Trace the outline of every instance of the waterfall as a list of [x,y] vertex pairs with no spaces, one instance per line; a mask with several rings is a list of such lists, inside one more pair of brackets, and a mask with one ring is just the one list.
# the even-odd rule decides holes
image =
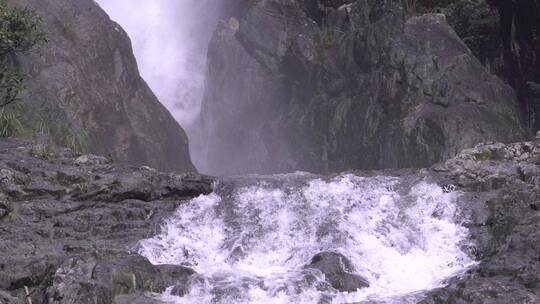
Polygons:
[[108,0],[97,0],[98,4],[106,11],[113,20],[120,24],[130,37],[141,75],[146,81],[158,98],[168,109],[191,137],[195,122],[199,114],[204,88],[204,82],[206,67],[206,50],[223,5],[222,1],[208,0]]
[[[416,303],[425,291],[442,286],[446,280],[462,273],[475,263],[464,250],[468,245],[468,231],[464,226],[466,219],[458,207],[461,197],[459,192],[446,192],[437,185],[420,180],[411,181],[406,178],[388,177],[364,177],[347,174],[331,178],[324,178],[298,173],[264,178],[253,178],[249,181],[219,184],[214,193],[196,198],[183,205],[163,224],[161,233],[152,238],[141,241],[139,253],[155,264],[173,264],[192,267],[201,277],[191,288],[189,293],[181,298],[164,293],[161,299],[171,303],[350,303],[364,301],[375,303]],[[354,265],[355,273],[368,280],[370,286],[351,293],[343,293],[323,284],[325,278],[322,272],[308,278],[304,267],[316,253],[329,251],[341,253]]]

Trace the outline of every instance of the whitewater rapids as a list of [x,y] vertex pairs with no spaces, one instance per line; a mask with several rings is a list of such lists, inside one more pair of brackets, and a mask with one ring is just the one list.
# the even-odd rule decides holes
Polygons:
[[[461,194],[457,191],[445,191],[438,185],[421,180],[413,182],[396,177],[362,177],[349,174],[327,179],[305,174],[292,174],[227,185],[217,185],[214,193],[196,198],[183,205],[163,224],[161,233],[152,238],[141,241],[139,252],[154,264],[172,264],[192,267],[200,276],[187,295],[180,297],[170,295],[170,289],[160,296],[161,300],[170,303],[418,303],[424,292],[444,285],[445,280],[463,273],[475,263],[463,249],[470,247],[468,231],[464,226],[467,219],[458,209]],[[314,255],[323,251],[340,252],[354,264],[356,273],[369,281],[370,287],[346,294],[320,284],[324,279],[322,272],[313,280],[306,279],[303,268]]]

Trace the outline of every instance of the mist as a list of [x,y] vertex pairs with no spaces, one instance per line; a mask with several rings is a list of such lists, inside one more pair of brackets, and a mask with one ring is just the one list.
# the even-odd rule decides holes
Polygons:
[[218,18],[222,2],[213,0],[97,0],[98,4],[106,11],[113,20],[120,24],[130,37],[141,74],[158,98],[166,107],[187,132],[189,137],[193,138],[194,125],[200,112],[202,98],[204,91],[204,81],[206,66],[206,55],[207,47]]

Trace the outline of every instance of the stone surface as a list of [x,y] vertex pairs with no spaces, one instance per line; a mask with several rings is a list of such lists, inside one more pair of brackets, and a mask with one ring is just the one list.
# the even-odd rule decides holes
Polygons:
[[[212,191],[212,179],[192,173],[177,174],[160,172],[143,167],[132,167],[100,161],[80,161],[81,155],[68,149],[58,149],[46,155],[36,154],[30,142],[12,139],[2,139],[0,143],[0,219],[0,303],[22,303],[24,286],[30,287],[33,304],[158,303],[151,295],[177,283],[182,283],[181,274],[193,274],[192,270],[166,271],[152,265],[144,258],[135,254],[137,242],[158,232],[160,225],[165,218],[187,199]],[[89,159],[103,159],[92,155]]]
[[207,88],[202,107],[201,125],[204,143],[199,143],[206,159],[201,170],[215,174],[292,172],[296,170],[320,172],[337,172],[352,169],[372,169],[427,166],[453,156],[463,149],[484,141],[508,142],[523,139],[523,131],[517,102],[513,89],[485,70],[447,23],[443,15],[425,15],[407,19],[398,1],[357,0],[353,1],[270,1],[245,1],[243,12],[238,16],[239,28],[223,22],[216,30],[208,50]]
[[108,156],[116,161],[139,166],[146,165],[165,171],[175,171],[180,172],[195,171],[190,159],[187,138],[183,130],[157,99],[139,74],[129,38],[122,28],[110,19],[94,0],[8,0],[15,5],[30,7],[42,16],[49,43],[38,51],[18,58],[17,64],[28,76],[25,84],[27,89],[21,96],[21,121],[27,127],[33,129],[46,129],[56,143],[73,145],[88,152]]

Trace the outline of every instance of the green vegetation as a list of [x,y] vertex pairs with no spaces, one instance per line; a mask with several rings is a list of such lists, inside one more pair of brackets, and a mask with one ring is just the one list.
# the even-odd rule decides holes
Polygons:
[[65,130],[67,131],[60,139],[60,145],[71,148],[77,151],[84,152],[88,150],[90,139],[90,135],[88,131],[80,129],[70,130]]
[[46,42],[46,35],[42,28],[42,19],[33,10],[26,8],[11,7],[2,0],[0,0],[0,107],[3,107],[16,101],[19,94],[24,88],[24,75],[13,66],[12,62],[15,55],[26,53]]
[[8,110],[3,106],[0,110],[0,137],[11,137],[17,135],[18,131],[24,129],[16,113]]
[[317,38],[317,42],[320,49],[322,50],[326,50],[330,49],[332,45],[333,35],[333,30],[330,26],[326,25],[321,28],[321,29]]

